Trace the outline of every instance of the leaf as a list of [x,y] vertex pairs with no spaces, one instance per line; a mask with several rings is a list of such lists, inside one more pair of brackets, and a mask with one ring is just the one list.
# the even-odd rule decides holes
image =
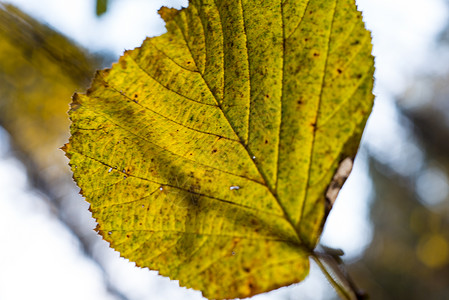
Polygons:
[[370,37],[352,0],[268,1],[233,1],[191,0],[189,7],[179,11],[166,8],[159,10],[169,32],[161,36],[146,39],[140,48],[126,52],[112,68],[97,72],[91,87],[85,95],[75,94],[70,112],[72,136],[65,149],[81,192],[91,204],[91,210],[98,223],[97,230],[124,257],[179,281],[180,285],[200,290],[208,298],[225,298],[246,297],[300,281],[308,275],[309,257],[317,242],[325,220],[326,191],[341,160],[355,155],[363,128],[372,106],[373,65]]

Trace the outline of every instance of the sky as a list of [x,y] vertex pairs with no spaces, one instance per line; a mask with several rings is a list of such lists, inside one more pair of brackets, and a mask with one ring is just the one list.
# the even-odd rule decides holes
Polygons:
[[[0,237],[3,245],[0,249],[0,299],[110,299],[102,281],[101,273],[97,266],[85,258],[75,237],[53,216],[44,196],[31,189],[25,173],[25,167],[12,155],[6,131],[0,129]],[[421,71],[431,59],[435,49],[435,38],[447,18],[447,11],[443,0],[359,0],[357,5],[362,10],[367,26],[372,32],[374,48],[373,53],[376,57],[375,90],[376,102],[364,136],[364,145],[390,163],[395,164],[407,139],[400,126],[393,99],[405,90],[410,79]],[[155,36],[164,32],[164,24],[156,12],[161,5],[180,7],[187,5],[187,1],[149,0],[112,0],[108,13],[98,19],[94,14],[95,4],[93,0],[62,1],[54,0],[11,0],[6,2],[13,3],[28,13],[65,34],[92,52],[107,52],[117,59],[125,49],[132,49],[140,45],[146,36]],[[357,159],[352,173],[340,194],[326,224],[321,243],[329,246],[343,249],[348,260],[358,258],[370,241],[372,232],[368,218],[371,184],[362,150]],[[108,257],[108,270],[119,289],[133,299],[201,299],[198,292],[190,291],[177,287],[177,283],[158,276],[153,272],[136,268],[133,264],[119,257],[117,253],[107,249],[107,244],[103,243],[104,250]],[[254,299],[279,299],[301,294],[301,299],[322,299],[330,290],[316,266],[312,266],[311,277],[303,284],[260,296]],[[409,167],[404,164],[396,167],[403,168]]]

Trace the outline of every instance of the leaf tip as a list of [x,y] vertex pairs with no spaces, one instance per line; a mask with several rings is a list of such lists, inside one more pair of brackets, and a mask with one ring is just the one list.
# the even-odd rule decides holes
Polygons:
[[81,103],[79,101],[79,97],[78,93],[74,93],[72,97],[72,102],[70,104],[70,111],[76,111],[81,105]]
[[176,16],[179,11],[179,10],[172,8],[170,8],[163,6],[159,9],[158,13],[165,22],[168,22],[172,20]]
[[68,151],[69,153],[71,147],[70,143],[68,143],[64,144],[62,147],[58,148],[66,153],[66,155],[68,155]]

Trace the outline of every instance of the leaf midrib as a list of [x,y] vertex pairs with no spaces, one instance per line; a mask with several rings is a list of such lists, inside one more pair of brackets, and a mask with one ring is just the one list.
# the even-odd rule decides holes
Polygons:
[[[204,75],[200,70],[199,73],[204,82],[213,96],[216,102],[219,109],[222,113],[225,119],[233,131],[240,140],[240,143],[245,150],[248,155],[248,158],[253,164],[264,181],[263,184],[267,189],[276,201],[283,213],[285,219],[289,224],[292,228],[296,235],[300,244],[305,245],[301,239],[299,230],[296,227],[293,221],[290,217],[285,208],[278,197],[276,191],[271,188],[267,183],[268,182],[267,178],[265,174],[259,167],[257,163],[251,158],[254,156],[236,132],[230,121],[224,112],[221,105],[219,100],[212,90],[208,82],[205,80]],[[196,64],[198,63],[195,59],[186,37],[183,31],[176,22],[174,22],[180,31],[184,39],[187,48]],[[203,35],[204,33],[204,28],[201,20],[200,23],[203,29]],[[247,55],[249,60],[248,47],[246,47]],[[217,11],[219,11],[215,1],[214,2]],[[194,7],[198,10],[193,3],[189,4]],[[251,78],[248,73],[249,82],[251,82]],[[247,41],[246,31],[245,29],[245,35]],[[242,17],[243,15],[243,6],[242,8]],[[285,51],[283,51],[283,56],[285,55]],[[224,34],[222,31],[222,35],[224,38]],[[224,61],[222,64],[224,69]],[[225,45],[222,45],[223,50]],[[222,26],[219,27],[223,30]],[[205,42],[205,48],[207,45]],[[241,4],[241,0],[239,0]],[[207,61],[207,54],[206,59]],[[285,44],[285,38],[284,41]]]

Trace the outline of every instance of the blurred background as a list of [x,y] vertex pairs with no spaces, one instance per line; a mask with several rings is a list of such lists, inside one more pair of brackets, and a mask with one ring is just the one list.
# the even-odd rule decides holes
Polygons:
[[[94,232],[95,223],[88,211],[88,205],[79,195],[60,147],[68,140],[69,122],[66,114],[73,91],[83,92],[88,86],[95,69],[109,67],[125,50],[139,47],[145,37],[158,35],[166,31],[157,11],[162,5],[179,8],[187,5],[187,0],[90,0],[67,1],[47,0],[9,0],[0,2],[0,299],[95,299],[99,300],[182,299],[202,299],[200,292],[180,288],[177,282],[158,276],[156,272],[138,268],[115,252]],[[444,0],[360,0],[356,1],[372,34],[376,61],[375,105],[367,126],[353,172],[342,190],[325,226],[321,244],[345,251],[343,259],[356,284],[373,299],[449,299],[449,3]],[[311,275],[302,283],[257,296],[252,299],[339,299],[316,265],[312,264]]]

